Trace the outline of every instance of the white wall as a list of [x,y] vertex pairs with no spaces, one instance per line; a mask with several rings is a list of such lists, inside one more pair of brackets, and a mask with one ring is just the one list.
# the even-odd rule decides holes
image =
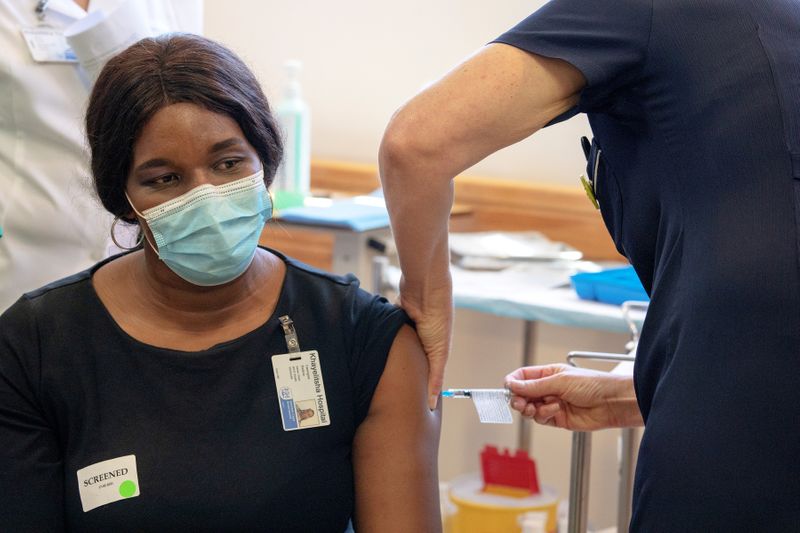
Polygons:
[[[314,157],[375,164],[378,145],[384,128],[393,111],[426,84],[438,78],[466,57],[545,3],[541,0],[508,0],[492,3],[481,0],[407,0],[390,2],[383,0],[206,0],[205,29],[207,35],[224,43],[240,54],[257,74],[272,102],[278,102],[285,79],[282,64],[288,58],[298,58],[305,64],[302,79],[305,95],[312,109],[312,152]],[[588,125],[582,117],[537,133],[534,137],[489,158],[471,170],[471,174],[519,179],[530,179],[576,185],[583,166],[578,137],[588,132]]]

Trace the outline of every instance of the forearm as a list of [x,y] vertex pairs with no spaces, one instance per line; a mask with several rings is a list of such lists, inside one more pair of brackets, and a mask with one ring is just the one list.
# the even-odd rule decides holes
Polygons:
[[413,114],[413,110],[406,108],[390,123],[379,154],[381,178],[403,276],[401,291],[406,309],[413,314],[422,312],[427,302],[434,296],[440,305],[451,302],[451,281],[449,269],[448,225],[453,198],[453,188],[454,168],[439,160],[434,153],[426,153],[424,148],[410,140],[406,132],[410,129],[406,114]]

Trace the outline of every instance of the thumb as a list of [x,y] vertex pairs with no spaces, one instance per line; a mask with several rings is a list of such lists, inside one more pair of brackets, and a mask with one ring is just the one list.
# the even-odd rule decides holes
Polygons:
[[442,390],[446,358],[442,356],[438,356],[430,355],[429,360],[428,385],[428,400],[429,408],[432,410],[436,409],[439,396]]
[[557,375],[538,379],[522,380],[516,380],[514,379],[508,380],[507,384],[512,393],[516,395],[530,400],[542,398],[546,396],[552,396],[559,397],[564,393],[559,384],[560,380],[556,380]]

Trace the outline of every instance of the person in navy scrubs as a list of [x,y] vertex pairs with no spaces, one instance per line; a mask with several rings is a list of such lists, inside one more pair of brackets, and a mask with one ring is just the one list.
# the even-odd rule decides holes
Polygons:
[[652,300],[639,345],[633,380],[557,366],[520,368],[508,376],[514,408],[542,423],[577,430],[645,424],[637,467],[631,531],[800,531],[800,346],[800,4],[795,0],[553,0],[404,105],[390,121],[380,149],[381,175],[403,272],[400,302],[416,323],[431,364],[429,382],[431,405],[440,390],[452,325],[451,279],[448,270],[447,224],[455,176],[492,153],[529,136],[542,127],[586,112],[595,138],[587,148],[588,168],[603,219],[618,249],[631,261]]

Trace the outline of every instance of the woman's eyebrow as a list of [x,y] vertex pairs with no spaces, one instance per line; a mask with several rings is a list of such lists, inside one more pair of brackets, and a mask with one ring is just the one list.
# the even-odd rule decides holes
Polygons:
[[134,170],[136,172],[152,168],[160,167],[164,166],[168,166],[172,163],[168,160],[163,158],[155,158],[147,161],[137,166]]
[[[213,144],[209,149],[209,153],[215,153],[224,150],[233,146],[242,146],[245,144],[243,140],[239,138],[233,137]],[[153,168],[172,165],[172,163],[169,159],[161,158],[153,158],[137,166],[134,170],[136,172]]]
[[244,144],[243,140],[239,138],[230,138],[225,140],[218,142],[212,145],[209,150],[209,153],[213,153],[218,152],[231,147]]

